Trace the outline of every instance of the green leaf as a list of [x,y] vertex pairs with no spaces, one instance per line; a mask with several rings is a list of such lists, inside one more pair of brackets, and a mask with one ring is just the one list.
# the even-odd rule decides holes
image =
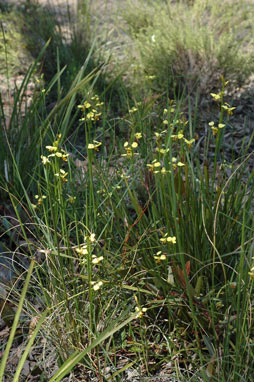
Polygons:
[[22,290],[22,291],[19,303],[17,310],[11,330],[9,338],[5,349],[0,367],[0,381],[2,381],[3,380],[4,372],[8,357],[11,348],[15,335],[22,309],[29,284],[32,273],[34,267],[35,261],[33,258],[28,269],[27,275],[24,286]]

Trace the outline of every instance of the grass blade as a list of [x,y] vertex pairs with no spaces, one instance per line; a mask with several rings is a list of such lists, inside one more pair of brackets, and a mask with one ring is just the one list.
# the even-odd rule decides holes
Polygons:
[[14,320],[10,334],[7,344],[5,349],[0,367],[0,381],[2,381],[3,380],[4,372],[8,357],[11,348],[15,335],[19,320],[21,314],[24,301],[26,295],[30,280],[32,272],[34,267],[35,261],[33,258],[28,269],[27,275],[23,289],[21,295],[17,311]]

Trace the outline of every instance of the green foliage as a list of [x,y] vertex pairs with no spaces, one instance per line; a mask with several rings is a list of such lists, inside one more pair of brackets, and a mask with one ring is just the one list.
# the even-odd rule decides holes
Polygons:
[[[254,367],[252,314],[253,272],[253,173],[248,170],[253,156],[250,150],[253,136],[242,147],[239,158],[234,158],[228,149],[227,138],[231,130],[231,117],[235,108],[225,102],[226,88],[230,86],[221,75],[219,92],[210,94],[217,111],[215,120],[204,124],[201,139],[198,134],[195,115],[199,113],[190,106],[187,114],[183,103],[163,95],[147,98],[140,103],[127,96],[128,92],[122,83],[118,93],[126,96],[126,108],[113,111],[110,103],[112,82],[99,95],[95,95],[95,85],[104,79],[96,68],[86,75],[94,47],[89,50],[85,63],[73,78],[74,67],[67,68],[72,74],[62,87],[65,72],[60,63],[65,46],[56,44],[50,55],[56,66],[49,81],[40,79],[30,104],[22,115],[20,111],[28,83],[48,48],[48,42],[43,49],[38,59],[28,71],[20,88],[16,91],[8,125],[5,108],[1,106],[0,165],[1,199],[15,217],[15,225],[6,212],[1,227],[1,238],[12,254],[34,259],[25,282],[10,338],[6,346],[0,371],[3,375],[22,309],[32,316],[37,312],[39,321],[20,362],[15,376],[16,380],[36,336],[43,335],[45,350],[54,347],[59,370],[51,377],[51,381],[61,381],[69,372],[78,373],[88,368],[104,379],[106,366],[110,368],[112,378],[120,378],[128,366],[139,364],[141,373],[152,376],[170,362],[172,372],[183,381],[231,382],[252,380]],[[142,15],[137,13],[127,20],[138,42],[146,42],[155,34],[153,29],[161,16],[161,25],[171,19],[173,42],[181,41],[180,50],[196,46],[197,61],[209,53],[212,36],[206,52],[203,36],[197,32],[193,41],[193,15],[207,17],[202,26],[205,37],[211,16],[220,18],[212,4],[196,1],[191,5],[181,1],[168,9],[164,3],[154,8],[154,18],[149,4]],[[18,281],[9,291],[9,300],[17,301],[20,285]],[[177,37],[173,21],[181,9],[181,34]],[[234,57],[235,73],[232,68],[226,73],[236,79],[239,57]],[[222,21],[217,24],[219,43],[223,34]],[[164,75],[157,66],[155,83],[160,86],[159,78]],[[127,365],[119,365],[118,354],[128,359]],[[143,78],[149,91],[154,91],[152,83]],[[223,21],[229,20],[230,12],[226,9]],[[47,108],[52,97],[55,101],[53,108]],[[166,44],[166,33],[161,46]],[[185,34],[192,33],[189,41]],[[38,309],[48,313],[38,313]]]
[[1,77],[1,81],[6,80],[6,76],[19,75],[21,66],[26,71],[31,63],[32,62],[32,58],[27,48],[26,42],[23,37],[23,31],[25,26],[25,22],[22,16],[18,14],[12,10],[4,9],[0,11],[0,74],[4,76]]
[[123,15],[127,23],[133,42],[131,49],[137,59],[132,71],[137,73],[136,80],[140,87],[139,77],[144,84],[150,80],[152,88],[157,91],[173,88],[180,89],[187,87],[190,92],[194,88],[206,93],[217,87],[219,75],[223,75],[235,86],[244,82],[253,71],[253,23],[252,23],[254,8],[250,3],[246,4],[241,1],[233,2],[229,0],[223,3],[223,8],[220,1],[210,1],[196,0],[192,3],[180,1],[176,3],[171,1],[152,4],[144,1],[132,2],[125,8]]
[[[78,348],[87,347],[91,349],[102,340],[114,335],[106,330],[105,335],[97,328],[106,328],[113,320],[117,331],[127,325],[128,319],[122,326],[117,323],[118,314],[125,311],[124,306],[128,305],[137,312],[129,318],[141,320],[137,331],[131,323],[128,330],[145,367],[150,373],[149,360],[161,363],[169,361],[168,357],[177,356],[179,346],[187,359],[198,353],[197,369],[208,364],[213,374],[228,382],[228,375],[237,375],[244,367],[244,359],[253,357],[249,340],[253,335],[250,323],[252,281],[250,277],[253,223],[252,210],[253,176],[244,172],[251,155],[243,154],[242,161],[223,164],[223,129],[228,128],[228,117],[223,111],[222,89],[213,99],[221,98],[221,127],[210,126],[204,147],[211,147],[210,142],[215,140],[215,156],[208,169],[210,149],[203,155],[196,147],[194,125],[186,119],[172,100],[158,115],[153,130],[146,117],[154,106],[140,103],[130,109],[123,122],[130,125],[126,139],[105,144],[106,132],[113,136],[113,126],[103,124],[106,113],[99,98],[88,94],[84,102],[78,107],[79,123],[66,141],[69,131],[63,122],[56,136],[52,129],[48,131],[52,137],[51,142],[42,137],[33,157],[36,163],[30,181],[33,187],[24,186],[25,178],[19,169],[20,164],[11,156],[16,187],[9,195],[22,230],[22,235],[28,244],[33,236],[30,250],[39,252],[44,259],[38,265],[38,283],[44,304],[56,314],[51,316],[50,339],[59,350],[61,362],[66,361],[60,370],[70,370],[76,363],[76,353],[69,359],[69,354]],[[85,134],[84,151],[87,161],[78,159],[82,152],[74,151],[71,158],[63,142],[76,146],[75,137],[82,128]],[[56,112],[65,104],[63,118],[69,124],[64,114],[72,108],[74,91],[70,94],[47,116],[42,126],[48,126]],[[15,196],[20,197],[27,213],[26,230]],[[157,343],[167,349],[168,356],[153,355],[153,346]],[[170,344],[157,339],[161,332],[171,338]],[[149,326],[155,322],[156,326],[149,340],[146,334]],[[237,353],[237,365],[227,361]],[[66,331],[59,339],[60,327]],[[77,80],[71,89],[79,89]],[[118,340],[117,350],[123,346]],[[57,316],[62,316],[62,323],[57,320]],[[247,176],[244,184],[239,180]],[[231,176],[225,170],[231,168]],[[173,341],[178,345],[171,349]],[[250,360],[248,368],[254,367]],[[222,351],[222,359],[218,358]]]

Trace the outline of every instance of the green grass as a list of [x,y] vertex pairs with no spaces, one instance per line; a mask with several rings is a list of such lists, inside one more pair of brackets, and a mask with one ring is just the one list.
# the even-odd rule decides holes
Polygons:
[[22,16],[15,11],[11,8],[5,7],[3,5],[3,9],[0,8],[0,26],[1,30],[0,35],[0,74],[6,78],[14,75],[19,76],[21,66],[25,72],[27,70],[32,61],[32,57],[27,48],[27,44],[23,37],[23,33],[22,32],[25,27],[25,21]]
[[[1,199],[4,211],[10,210],[16,221],[4,213],[1,228],[1,240],[10,253],[14,253],[16,260],[23,256],[32,262],[26,278],[26,270],[20,274],[8,297],[18,308],[10,338],[6,346],[0,371],[3,375],[11,345],[15,346],[19,318],[24,328],[29,325],[32,317],[36,316],[38,322],[14,377],[5,370],[10,380],[16,380],[34,340],[43,338],[44,355],[53,349],[56,372],[44,367],[45,380],[59,381],[72,371],[79,379],[88,368],[100,379],[106,378],[106,370],[110,370],[111,380],[122,381],[126,369],[134,367],[143,375],[154,376],[170,364],[170,372],[182,381],[231,382],[252,380],[254,366],[252,317],[253,259],[253,174],[248,170],[254,156],[250,151],[252,137],[244,144],[239,157],[235,158],[228,149],[225,140],[231,128],[231,111],[227,111],[224,96],[229,86],[221,76],[219,87],[211,98],[218,115],[213,125],[203,124],[202,140],[198,136],[195,115],[200,112],[190,105],[187,113],[183,102],[163,95],[137,102],[131,97],[123,82],[117,92],[126,98],[124,107],[116,111],[112,104],[112,81],[96,96],[96,84],[104,79],[97,67],[88,75],[89,65],[93,66],[93,46],[78,74],[71,67],[72,80],[62,86],[65,70],[61,69],[59,53],[53,78],[40,84],[24,116],[19,113],[26,85],[49,48],[46,44],[34,66],[28,72],[20,89],[16,92],[9,127],[5,122],[5,111],[1,107],[0,168]],[[48,99],[55,99],[53,109],[48,109]],[[44,362],[37,360],[42,372]],[[127,362],[121,363],[122,356]]]
[[132,40],[126,59],[130,58],[132,75],[130,79],[133,86],[151,89],[156,92],[169,90],[173,94],[187,88],[189,94],[198,91],[206,94],[213,89],[219,87],[218,79],[221,74],[230,81],[233,88],[245,82],[253,70],[253,29],[252,20],[254,8],[252,4],[240,1],[225,1],[221,7],[221,2],[212,0],[179,1],[175,2],[167,1],[160,1],[155,3],[150,1],[133,1],[129,0],[122,13],[123,17],[127,24],[127,31],[130,35]]

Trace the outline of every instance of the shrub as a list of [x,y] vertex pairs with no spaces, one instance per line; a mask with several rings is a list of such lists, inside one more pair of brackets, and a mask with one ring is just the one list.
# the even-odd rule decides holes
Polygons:
[[122,13],[127,24],[129,33],[133,39],[131,61],[135,55],[136,63],[131,66],[137,86],[142,80],[144,84],[152,80],[150,87],[157,90],[164,90],[169,86],[174,88],[178,87],[182,88],[186,87],[190,90],[197,86],[201,92],[208,92],[218,85],[218,79],[220,74],[231,81],[232,85],[241,84],[245,81],[253,70],[253,21],[254,8],[253,4],[244,3],[240,1],[233,2],[228,0],[223,3],[223,10],[219,0],[196,0],[191,3],[187,1],[154,3],[141,1],[129,3]]

